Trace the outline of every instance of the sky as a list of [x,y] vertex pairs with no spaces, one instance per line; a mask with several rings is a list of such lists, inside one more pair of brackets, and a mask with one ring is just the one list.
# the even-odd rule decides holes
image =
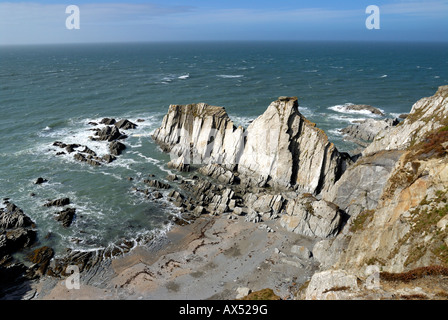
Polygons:
[[[427,41],[448,42],[448,0],[316,0],[312,1],[286,0],[144,0],[94,0],[90,1],[80,0],[57,1],[53,0],[32,1],[0,1],[0,45],[20,44],[75,43],[173,41],[223,41],[234,40],[329,41]],[[379,14],[373,21],[379,21],[379,29],[368,29],[365,24],[372,12],[366,13],[366,8],[370,5],[378,6]],[[66,21],[73,23],[71,12],[65,13],[68,5],[76,5],[79,9],[79,29],[67,29]]]

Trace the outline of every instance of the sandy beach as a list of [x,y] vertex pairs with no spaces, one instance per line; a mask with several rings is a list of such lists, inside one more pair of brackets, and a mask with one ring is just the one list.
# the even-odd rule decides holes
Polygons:
[[[278,225],[278,221],[269,221],[261,223],[246,222],[241,216],[238,220],[230,220],[223,216],[218,217],[204,216],[189,224],[182,226],[175,226],[162,240],[147,246],[140,246],[127,254],[104,263],[99,270],[90,271],[80,276],[80,289],[68,289],[63,279],[42,278],[39,283],[33,286],[35,291],[34,299],[57,300],[108,299],[186,300],[219,299],[234,299],[238,296],[237,288],[248,288],[252,291],[270,288],[283,299],[293,298],[294,292],[311,277],[316,268],[312,258],[301,258],[291,252],[291,247],[296,244],[311,249],[316,240],[304,237],[287,231]],[[268,232],[264,225],[270,226],[275,232]]]

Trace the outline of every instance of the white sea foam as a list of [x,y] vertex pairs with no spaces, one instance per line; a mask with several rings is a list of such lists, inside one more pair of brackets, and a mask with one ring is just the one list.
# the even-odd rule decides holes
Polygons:
[[177,78],[183,80],[190,78],[190,75],[188,74],[184,75],[182,75]]
[[388,77],[388,75],[383,75],[379,78],[384,78]]
[[326,131],[331,135],[338,136],[343,136],[342,132],[340,130],[342,129],[330,129]]
[[350,117],[346,115],[329,115],[330,118],[335,120],[338,121],[343,122],[354,123],[355,121],[359,121],[366,120],[366,118],[356,118]]
[[226,79],[237,78],[241,78],[245,76],[243,75],[227,75],[223,74],[225,75],[217,75],[217,77]]
[[[377,117],[380,115],[377,115],[368,110],[351,110],[347,108],[350,106],[355,104],[352,103],[347,103],[343,105],[337,105],[329,107],[328,109],[335,111],[340,113],[353,114],[367,115],[373,117]],[[379,110],[384,113],[384,110],[378,108],[378,110]]]

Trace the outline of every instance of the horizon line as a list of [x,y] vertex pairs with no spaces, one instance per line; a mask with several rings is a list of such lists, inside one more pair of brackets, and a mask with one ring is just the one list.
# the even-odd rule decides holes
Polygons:
[[92,41],[82,42],[60,42],[26,43],[9,43],[0,44],[0,47],[25,46],[74,45],[80,45],[123,44],[152,44],[197,43],[228,43],[232,42],[237,43],[267,43],[271,42],[280,43],[280,42],[287,43],[343,43],[381,43],[420,44],[448,44],[448,40],[400,40],[392,39],[394,40],[374,39],[375,40],[367,39],[353,39],[339,40],[329,39],[305,40],[269,39],[264,40],[248,39],[243,40],[239,39],[217,40],[205,39],[203,40],[159,40],[127,41],[102,41],[96,42]]

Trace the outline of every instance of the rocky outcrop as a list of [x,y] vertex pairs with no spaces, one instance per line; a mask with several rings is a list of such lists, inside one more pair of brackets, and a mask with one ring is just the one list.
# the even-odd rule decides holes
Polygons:
[[332,203],[322,200],[318,200],[311,196],[304,196],[289,200],[285,210],[286,214],[282,215],[280,219],[280,225],[284,227],[289,231],[311,237],[328,238],[336,236],[342,223],[343,217],[338,207]]
[[205,165],[210,163],[217,164],[234,165],[238,163],[242,151],[244,139],[244,130],[242,127],[236,128],[223,107],[210,106],[204,103],[199,104],[179,105],[170,105],[168,113],[164,118],[161,127],[156,130],[152,135],[153,138],[165,152],[169,152],[172,160],[171,163],[174,168],[192,165]]
[[374,141],[362,152],[366,155],[377,152],[382,150],[405,149],[414,144],[420,142],[428,133],[446,126],[448,114],[448,86],[441,86],[433,96],[421,99],[413,105],[411,112],[401,124],[383,131],[375,137]]
[[13,291],[31,278],[33,273],[22,263],[13,258],[13,254],[17,252],[27,250],[35,243],[37,235],[34,223],[23,211],[11,202],[5,201],[6,208],[0,208],[0,298],[11,289]]
[[[405,121],[377,136],[372,144],[365,150],[364,155],[356,164],[349,168],[335,185],[322,195],[326,199],[334,202],[349,214],[350,218],[336,238],[320,241],[313,248],[313,256],[321,265],[322,269],[338,270],[365,280],[369,280],[369,271],[375,270],[395,274],[417,269],[432,268],[428,266],[448,266],[448,235],[446,225],[448,214],[448,86],[440,87],[435,96],[418,101]],[[317,285],[310,287],[308,298],[319,298],[326,299],[340,297],[363,299],[370,296],[381,298],[398,297],[397,288],[385,287],[382,281],[380,290],[367,292],[363,285],[362,293],[344,284],[343,289],[331,290],[326,286]],[[323,275],[330,278],[327,282],[336,281],[339,276],[329,271]],[[429,289],[417,296],[435,296]],[[316,274],[316,284],[322,275]],[[414,288],[405,288],[412,292]]]
[[[165,152],[170,152],[172,159],[170,166],[183,169],[191,164],[200,165],[219,165],[225,169],[237,172],[241,184],[260,187],[269,186],[282,189],[299,188],[309,192],[316,193],[326,190],[339,179],[347,164],[347,155],[339,153],[323,131],[317,128],[299,113],[297,98],[281,97],[267,108],[265,113],[252,122],[246,131],[242,127],[236,128],[223,108],[210,106],[202,103],[182,106],[172,105],[163,120],[162,126],[153,133],[152,137]],[[229,173],[228,180],[233,178]]]
[[363,104],[359,105],[352,104],[348,104],[344,106],[344,109],[347,111],[356,111],[367,112],[380,116],[384,116],[384,113],[380,110],[379,109],[372,106]]
[[275,187],[286,188],[293,187],[316,194],[327,189],[338,180],[346,167],[346,158],[340,154],[333,144],[329,142],[325,133],[299,113],[297,98],[280,97],[277,101],[273,102],[263,114],[251,123],[247,129],[247,136],[243,152],[238,165],[238,171],[244,180],[261,187],[268,185]]
[[375,209],[377,206],[389,177],[397,162],[403,153],[403,151],[384,151],[359,159],[353,166],[349,167],[340,180],[335,183],[327,192],[323,193],[323,198],[336,204],[349,215],[354,218],[362,211]]
[[385,119],[383,120],[369,119],[358,121],[341,130],[341,133],[345,134],[345,139],[354,142],[362,147],[367,147],[381,131],[385,130],[391,127],[395,126],[400,122],[396,119]]

